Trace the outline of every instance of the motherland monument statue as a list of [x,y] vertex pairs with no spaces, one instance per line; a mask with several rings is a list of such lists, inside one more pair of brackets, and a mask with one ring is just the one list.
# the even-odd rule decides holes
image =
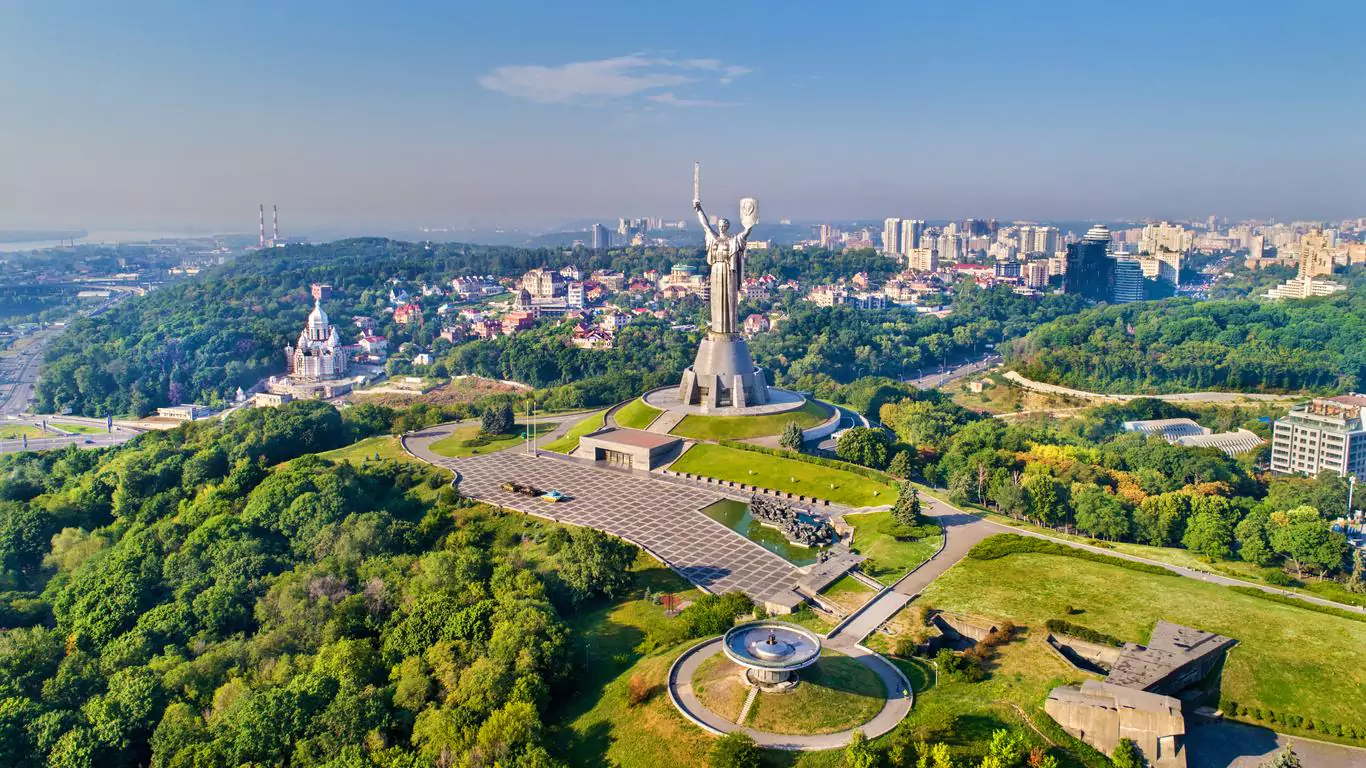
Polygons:
[[679,390],[680,401],[685,404],[702,406],[703,410],[743,408],[768,403],[769,393],[763,369],[754,366],[747,343],[739,333],[738,304],[744,277],[744,263],[748,239],[759,218],[758,201],[753,198],[743,198],[740,203],[742,231],[730,235],[730,221],[720,217],[714,228],[710,223],[700,200],[700,164],[694,164],[693,208],[704,231],[710,275],[710,321],[707,335],[701,342],[694,365],[685,371]]

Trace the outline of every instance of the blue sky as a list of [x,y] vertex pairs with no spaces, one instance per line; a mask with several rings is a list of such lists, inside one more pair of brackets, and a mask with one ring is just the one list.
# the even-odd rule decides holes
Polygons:
[[286,219],[306,228],[531,223],[627,215],[688,216],[692,160],[703,161],[704,199],[720,211],[745,194],[760,198],[766,218],[920,217],[1095,218],[1204,216],[1305,218],[1366,215],[1366,2],[1169,2],[627,3],[254,3],[82,3],[34,0],[0,7],[0,227],[86,226],[253,228],[256,203],[278,202]]

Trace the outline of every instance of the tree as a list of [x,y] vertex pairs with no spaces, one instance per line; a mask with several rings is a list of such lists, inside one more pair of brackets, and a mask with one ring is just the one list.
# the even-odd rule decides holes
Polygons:
[[1019,768],[1024,762],[1026,755],[1025,745],[1019,737],[1006,729],[1000,729],[993,732],[988,749],[988,754],[997,760],[1002,768]]
[[1353,553],[1353,566],[1352,571],[1345,585],[1348,590],[1354,593],[1361,594],[1366,594],[1366,557],[1363,556],[1362,550],[1358,549]]
[[511,404],[505,403],[500,406],[492,407],[485,410],[481,418],[481,433],[490,436],[502,435],[511,433],[516,423]]
[[579,528],[572,533],[570,543],[560,552],[558,573],[571,593],[571,598],[576,604],[598,596],[613,598],[623,595],[632,582],[630,567],[634,562],[638,551],[634,546],[620,539],[591,528]]
[[1283,750],[1276,755],[1272,760],[1262,763],[1260,768],[1301,768],[1301,763],[1298,757],[1294,751],[1292,745],[1287,744]]
[[779,443],[781,448],[794,451],[799,451],[803,446],[804,441],[803,432],[799,425],[794,421],[789,421],[785,425],[780,436]]
[[1297,576],[1302,578],[1307,570],[1318,571],[1320,575],[1341,569],[1348,551],[1348,544],[1344,535],[1331,530],[1328,523],[1320,518],[1317,510],[1306,505],[1283,513],[1276,513],[1271,519],[1270,541],[1274,550],[1286,558],[1295,570]]
[[1096,486],[1087,486],[1073,496],[1072,502],[1077,529],[1087,535],[1102,539],[1116,541],[1125,540],[1130,536],[1132,524],[1129,512],[1118,498]]
[[1232,557],[1235,539],[1233,526],[1227,518],[1214,512],[1203,511],[1194,514],[1188,519],[1186,531],[1182,539],[1183,546],[1192,551],[1213,559],[1228,559]]
[[918,489],[909,482],[904,482],[900,486],[897,498],[892,509],[892,516],[897,523],[903,526],[911,527],[919,525],[921,521],[922,508]]
[[722,736],[715,741],[708,755],[708,765],[712,768],[760,768],[760,752],[757,744],[753,738],[741,732],[733,732]]
[[849,743],[844,750],[844,768],[876,768],[879,757],[878,753],[869,742],[861,730],[854,730]]
[[909,449],[903,449],[895,452],[889,462],[886,470],[889,474],[898,479],[904,480],[908,480],[914,468],[912,451]]
[[1126,738],[1121,738],[1113,751],[1111,758],[1116,768],[1146,768],[1146,761],[1141,751],[1133,740]]
[[840,459],[876,469],[884,469],[889,459],[890,439],[884,430],[864,427],[852,427],[844,432],[839,438],[836,448],[836,454]]
[[1189,498],[1186,494],[1176,493],[1164,493],[1145,498],[1134,512],[1134,527],[1136,536],[1141,542],[1154,546],[1176,546],[1184,533],[1184,524],[1189,511]]
[[1000,479],[992,485],[989,495],[992,502],[999,511],[1013,518],[1023,518],[1028,512],[1028,500],[1024,489],[1012,478],[1008,476]]
[[1268,566],[1276,560],[1276,552],[1272,549],[1268,536],[1269,517],[1265,512],[1253,511],[1235,526],[1235,536],[1238,546],[1238,556],[1243,560],[1261,566]]
[[1029,513],[1032,519],[1041,525],[1052,527],[1062,524],[1066,519],[1066,508],[1062,495],[1061,485],[1051,476],[1041,474],[1030,477],[1023,484],[1029,501]]

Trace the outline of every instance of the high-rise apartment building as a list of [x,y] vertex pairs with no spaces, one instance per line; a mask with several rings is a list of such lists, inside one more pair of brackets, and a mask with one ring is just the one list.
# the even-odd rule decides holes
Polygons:
[[610,247],[610,234],[606,227],[596,222],[591,228],[591,247],[596,250],[604,250]]
[[1064,277],[1064,293],[1077,294],[1096,301],[1107,301],[1112,299],[1115,260],[1108,256],[1107,251],[1110,240],[1109,230],[1103,223],[1092,227],[1080,242],[1068,244],[1066,252],[1066,267]]
[[827,249],[833,247],[834,243],[834,230],[830,224],[821,224],[819,227],[819,240],[820,246]]
[[885,256],[898,256],[904,254],[902,243],[902,236],[903,220],[899,218],[888,218],[884,220],[883,243],[883,250]]
[[1118,258],[1114,260],[1113,277],[1112,303],[1119,304],[1141,301],[1145,299],[1144,275],[1141,264],[1137,260],[1129,258]]
[[[1287,415],[1275,421],[1272,441],[1271,468],[1273,472],[1306,474],[1312,476],[1326,470],[1344,477],[1351,475],[1366,480],[1366,428],[1363,424],[1362,410],[1366,405],[1366,395],[1351,394],[1343,396],[1316,399],[1292,407]],[[1322,510],[1333,515],[1337,510]]]
[[1334,266],[1333,247],[1329,238],[1322,229],[1316,229],[1304,234],[1299,243],[1300,253],[1299,278],[1332,275]]
[[1049,267],[1047,261],[1038,260],[1026,263],[1023,272],[1026,286],[1030,288],[1039,289],[1047,287],[1049,279]]
[[924,220],[904,219],[901,224],[901,253],[908,254],[912,250],[927,246],[922,240],[925,230],[925,224]]
[[907,255],[907,268],[916,271],[934,272],[938,270],[939,265],[938,254],[933,248],[927,247],[911,249]]

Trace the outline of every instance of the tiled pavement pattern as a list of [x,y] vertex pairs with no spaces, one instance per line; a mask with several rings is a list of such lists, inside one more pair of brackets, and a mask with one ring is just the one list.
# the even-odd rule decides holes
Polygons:
[[[546,457],[536,458],[510,451],[459,459],[433,457],[436,463],[460,474],[459,490],[464,496],[526,512],[549,516],[568,523],[592,527],[621,537],[649,550],[694,583],[712,592],[741,591],[752,598],[792,604],[798,599],[792,589],[799,574],[792,564],[705,516],[699,510],[722,498],[719,494],[657,481],[625,472],[567,460]],[[554,504],[504,491],[500,486],[507,481],[533,485],[542,490],[557,489],[571,498]]]

